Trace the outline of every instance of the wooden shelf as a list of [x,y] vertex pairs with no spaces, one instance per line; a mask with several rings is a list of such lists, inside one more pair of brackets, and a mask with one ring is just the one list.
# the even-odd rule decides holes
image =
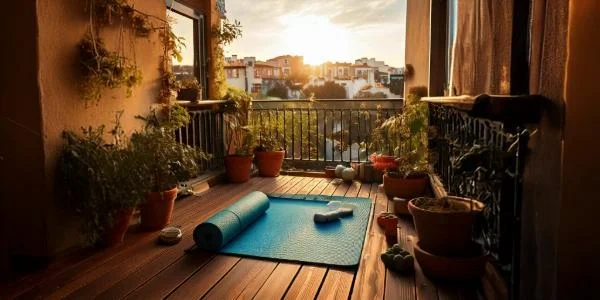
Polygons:
[[492,95],[482,94],[475,96],[465,95],[461,96],[441,97],[423,97],[420,101],[453,107],[467,112],[471,117],[482,118],[503,122],[510,127],[540,122],[542,104],[548,100],[540,95]]

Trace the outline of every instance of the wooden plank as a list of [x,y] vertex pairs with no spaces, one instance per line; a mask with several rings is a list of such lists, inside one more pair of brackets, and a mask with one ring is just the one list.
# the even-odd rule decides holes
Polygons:
[[[140,250],[153,244],[156,237],[153,233],[141,232],[133,228],[133,235],[128,233],[125,243],[108,249],[94,250],[95,254],[89,258],[77,264],[75,264],[56,274],[48,276],[33,286],[20,296],[22,299],[41,298],[45,297],[64,288],[63,296],[69,295],[67,294],[107,273],[112,268],[117,265],[138,254]],[[198,198],[193,196],[176,202],[176,208],[173,218],[176,219],[191,206],[199,204],[194,200]],[[228,185],[216,187],[212,192],[221,193],[228,190]],[[77,279],[80,283],[72,283]]]
[[352,282],[354,278],[354,271],[348,270],[339,270],[330,268],[327,273],[326,277],[320,290],[317,299],[348,299],[352,286]]
[[309,183],[300,189],[295,192],[297,193],[289,198],[298,199],[305,199],[308,194],[321,182],[325,180],[324,178],[314,178],[309,181]]
[[298,184],[302,182],[303,178],[299,177],[292,177],[292,178],[288,183],[288,184],[277,189],[276,190],[269,193],[270,196],[279,197],[286,193],[289,190]]
[[283,197],[291,197],[296,194],[300,191],[311,182],[314,178],[308,177],[304,177],[306,178],[303,178],[296,184],[280,195]]
[[[360,189],[360,190],[357,196],[358,197],[370,198],[371,191],[372,185],[378,185],[376,184],[366,183],[362,183]],[[373,202],[373,198],[374,198],[373,196],[372,200]]]
[[378,184],[372,184],[370,194],[375,203],[373,216],[371,220],[362,253],[362,255],[358,270],[353,283],[351,299],[383,299],[385,290],[385,278],[386,274],[384,265],[380,258],[381,252],[386,250],[386,244],[384,234],[382,230],[374,221],[377,215],[387,211],[387,198],[383,192],[378,190]]
[[274,269],[276,267],[277,263],[269,261],[250,259],[244,258],[231,269],[202,299],[233,299],[238,297],[249,286],[255,286],[257,282],[264,278],[263,282]]
[[[156,258],[165,254],[169,255],[182,253],[185,246],[184,241],[174,247],[168,247],[156,245],[156,233],[146,233],[149,238],[142,243],[138,242],[138,245],[123,252],[90,271],[77,275],[68,282],[51,292],[48,296],[59,298],[63,298],[75,292],[77,296],[88,296],[93,295],[116,283],[132,272]],[[235,198],[237,196],[243,194],[243,190],[233,189],[228,192],[206,198],[207,201],[198,201],[191,205],[187,205],[186,209],[193,211],[176,217],[172,223],[179,224],[184,232],[184,239],[195,223],[193,216],[196,209],[204,213],[216,213],[221,203],[229,197]],[[270,182],[259,179],[254,180],[259,187]],[[156,261],[151,267],[156,267]],[[149,275],[155,274],[153,273],[146,273]],[[176,211],[179,210],[176,205]]]
[[[388,271],[389,283],[395,285],[399,285],[394,289],[390,289],[389,294],[398,294],[407,296],[412,295],[418,299],[438,299],[437,292],[437,288],[426,278],[417,262],[415,260],[415,270],[414,274],[408,275],[400,275],[392,271]],[[399,223],[398,238],[400,246],[414,255],[413,242],[415,238],[413,225],[411,218],[400,218]]]
[[217,255],[213,260],[197,272],[174,291],[167,299],[200,299],[208,291],[226,274],[240,261],[240,257],[221,255]]
[[350,187],[347,191],[345,195],[347,197],[358,197],[358,195],[361,189],[362,183],[359,181],[352,181],[354,182],[350,183]]
[[[318,299],[347,299],[352,287],[352,283],[354,279],[355,271],[341,270],[329,268],[318,295]],[[344,183],[338,187],[334,193],[334,196],[356,197],[360,190],[361,184],[358,180],[350,183]]]
[[319,288],[327,270],[326,268],[322,267],[315,266],[303,265],[300,270],[289,289],[285,295],[284,299],[313,299],[317,294]]
[[132,299],[147,299],[151,297],[162,298],[167,296],[176,288],[193,274],[197,270],[201,268],[209,262],[214,256],[214,254],[203,252],[191,253],[193,254],[184,255],[175,263],[171,265],[152,278],[140,288],[131,293],[127,298]]
[[321,195],[325,196],[329,196],[333,195],[333,194],[340,184],[337,184],[342,180],[335,178],[337,179],[332,179],[329,183],[323,190],[321,193]]
[[281,299],[285,294],[288,288],[296,276],[299,272],[301,266],[300,264],[284,263],[279,263],[277,267],[264,284],[255,296],[254,299]]
[[274,271],[278,263],[273,261],[269,261],[270,265],[264,268],[256,275],[252,279],[242,292],[236,299],[253,299],[257,293],[264,285],[266,281]]
[[326,178],[317,185],[305,198],[306,199],[313,200],[318,198],[318,194],[319,196],[330,184],[332,179],[330,178]]
[[[258,185],[239,185],[237,189],[233,189],[231,194],[226,194],[229,196],[221,197],[215,195],[214,202],[211,207],[195,213],[196,217],[190,222],[185,224],[184,238],[180,243],[175,246],[170,248],[170,251],[158,257],[151,262],[139,268],[129,275],[120,279],[118,283],[106,290],[103,295],[109,298],[121,298],[137,288],[143,284],[148,285],[147,281],[173,263],[186,265],[184,260],[177,262],[184,254],[184,250],[190,247],[194,244],[191,234],[194,227],[199,223],[205,220],[222,209],[236,201],[241,196],[252,190],[261,190],[267,192],[278,189],[285,185],[290,179],[283,178],[279,180],[270,180],[265,182],[266,185],[262,184]],[[195,265],[196,269],[189,269],[186,274],[190,276],[197,268],[201,267],[202,263]],[[188,277],[175,277],[183,280],[179,282],[171,282],[175,287]]]
[[[386,270],[386,283],[385,298],[392,299],[422,299],[426,300],[433,299],[437,299],[437,290],[433,291],[436,298],[430,298],[431,295],[423,293],[418,295],[422,296],[417,298],[417,292],[415,286],[416,283],[415,278],[420,269],[415,264],[415,274],[400,274],[390,270]],[[402,218],[399,219],[398,238],[398,242],[402,248],[414,254],[411,241],[408,236],[407,231],[409,226],[413,226],[406,220]],[[388,211],[394,210],[390,204]]]

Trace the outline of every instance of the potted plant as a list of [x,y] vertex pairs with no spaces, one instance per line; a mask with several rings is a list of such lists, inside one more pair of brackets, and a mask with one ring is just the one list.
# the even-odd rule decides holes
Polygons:
[[179,88],[177,98],[177,100],[186,100],[196,102],[201,99],[202,86],[201,86],[196,78],[190,77],[184,79],[179,82]]
[[254,121],[255,125],[251,127],[253,131],[253,135],[256,139],[256,146],[254,150],[255,160],[258,170],[260,176],[271,177],[279,176],[282,166],[285,154],[282,145],[282,141],[279,137],[283,138],[282,129],[283,124],[279,122],[275,115],[270,111],[268,118],[263,117],[262,113],[258,116],[254,117]]
[[140,159],[140,163],[144,168],[146,176],[145,180],[150,182],[151,191],[145,200],[140,206],[141,222],[141,227],[150,230],[158,230],[170,223],[175,200],[178,192],[177,184],[200,174],[200,161],[207,158],[204,153],[190,146],[177,142],[173,133],[178,128],[189,122],[189,116],[185,108],[175,104],[161,106],[159,110],[153,109],[150,115],[146,117],[138,117],[147,123],[142,131],[136,132],[131,136],[131,144],[135,154]]
[[225,107],[225,119],[227,140],[226,155],[224,160],[227,178],[230,182],[239,183],[249,181],[253,158],[253,146],[254,142],[253,135],[253,131],[249,125],[248,120],[252,99],[250,95],[244,91],[229,86],[224,99],[229,101]]
[[116,125],[111,133],[114,138],[113,142],[109,143],[104,140],[104,125],[94,128],[90,127],[82,129],[82,135],[78,135],[71,131],[64,131],[63,138],[65,143],[58,164],[58,177],[65,190],[64,200],[67,207],[72,208],[81,216],[82,228],[88,243],[94,245],[112,246],[123,241],[124,236],[129,226],[134,207],[145,197],[148,187],[144,181],[144,170],[140,166],[132,148],[126,142],[119,121],[122,113],[118,113]]
[[480,245],[474,242],[472,238],[472,230],[477,217],[484,208],[483,203],[473,199],[448,196],[440,199],[432,198],[417,198],[410,201],[408,207],[414,221],[419,241],[414,245],[416,258],[427,275],[436,278],[455,280],[463,280],[476,278],[483,273],[486,261],[486,254]]
[[[386,143],[378,141],[382,144],[389,144],[393,146],[394,157],[377,154],[370,156],[375,168],[385,172],[383,179],[383,186],[388,197],[400,197],[408,200],[423,195],[426,190],[430,168],[428,161],[427,137],[428,131],[428,116],[427,103],[420,103],[420,98],[426,94],[426,87],[416,87],[411,89],[405,103],[403,112],[387,119],[376,130],[378,134],[374,134],[375,137],[387,137]],[[408,212],[405,206],[404,211]]]

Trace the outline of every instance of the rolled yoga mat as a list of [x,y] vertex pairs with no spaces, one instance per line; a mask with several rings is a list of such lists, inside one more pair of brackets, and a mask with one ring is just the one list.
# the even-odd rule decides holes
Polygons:
[[216,214],[206,221],[195,228],[193,234],[194,241],[199,248],[204,250],[217,251],[264,214],[270,206],[269,199],[264,193],[255,191],[248,194],[232,205]]

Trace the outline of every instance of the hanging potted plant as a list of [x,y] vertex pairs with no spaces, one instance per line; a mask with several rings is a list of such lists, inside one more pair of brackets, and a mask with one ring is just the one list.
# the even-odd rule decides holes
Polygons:
[[202,95],[201,94],[202,90],[202,86],[198,82],[196,78],[187,78],[180,81],[180,86],[178,92],[177,100],[187,100],[192,102],[196,102],[202,99]]
[[244,91],[229,86],[224,99],[229,101],[225,107],[225,119],[227,140],[226,155],[224,159],[226,174],[229,181],[235,183],[240,183],[249,181],[253,158],[253,148],[254,142],[252,129],[248,123],[249,112],[252,99],[250,95]]
[[63,198],[67,207],[74,209],[81,216],[82,224],[82,229],[88,243],[94,245],[112,246],[123,241],[124,236],[129,226],[134,207],[145,197],[148,188],[144,180],[144,170],[138,161],[130,145],[126,144],[119,120],[122,113],[118,113],[115,126],[111,133],[115,140],[111,144],[104,140],[104,125],[97,128],[90,127],[82,129],[82,136],[70,131],[64,131],[63,138],[65,143],[58,164],[58,177],[64,188],[65,193]]
[[200,162],[208,157],[204,153],[190,146],[177,142],[173,133],[175,129],[189,123],[189,116],[185,108],[175,104],[165,105],[159,110],[153,110],[148,117],[138,117],[147,123],[142,131],[134,133],[131,138],[131,144],[136,155],[145,169],[146,176],[145,180],[151,183],[151,190],[144,202],[140,205],[141,221],[141,227],[150,230],[158,230],[170,223],[175,200],[178,192],[177,184],[200,174]]
[[260,176],[271,177],[279,176],[282,166],[285,154],[280,137],[283,138],[282,129],[281,131],[283,125],[272,112],[268,112],[269,116],[265,117],[261,114],[258,116],[254,117],[253,135],[256,139],[256,145],[254,152],[256,165]]
[[[386,137],[386,141],[379,141],[379,144],[392,144],[394,156],[375,154],[371,156],[371,161],[376,169],[384,171],[383,186],[386,193],[390,198],[396,197],[403,198],[407,200],[424,195],[428,183],[430,168],[428,161],[427,137],[428,131],[428,114],[427,103],[420,103],[420,98],[426,94],[426,87],[416,87],[411,89],[405,102],[403,112],[387,119],[376,129],[375,137]],[[405,200],[403,211],[408,212]]]

